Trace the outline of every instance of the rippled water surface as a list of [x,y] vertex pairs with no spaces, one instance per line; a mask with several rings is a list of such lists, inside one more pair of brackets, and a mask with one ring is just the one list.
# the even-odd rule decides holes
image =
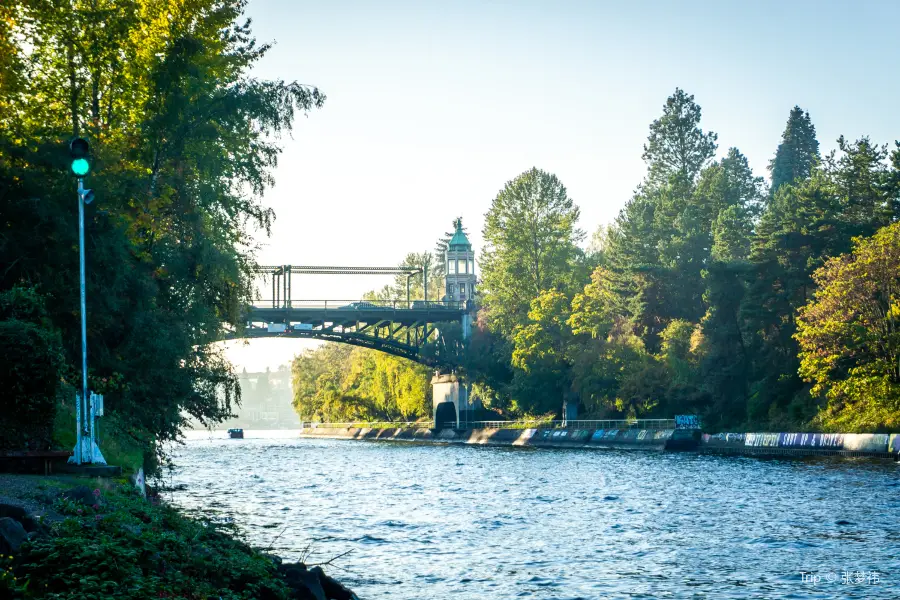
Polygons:
[[249,431],[245,440],[228,440],[198,434],[177,452],[170,499],[183,507],[221,518],[233,518],[252,542],[294,560],[308,547],[313,551],[307,562],[321,562],[350,551],[325,569],[357,592],[362,599],[657,598],[900,598],[900,467],[894,463],[846,459],[776,460],[620,451],[468,447],[261,437]]

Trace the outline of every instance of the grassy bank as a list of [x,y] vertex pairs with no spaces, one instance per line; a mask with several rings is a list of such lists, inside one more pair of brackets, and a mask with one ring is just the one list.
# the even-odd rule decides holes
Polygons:
[[10,493],[28,515],[16,515],[28,537],[13,549],[4,530],[16,529],[8,522],[0,526],[0,548],[6,547],[0,560],[0,598],[43,598],[59,600],[176,598],[195,599],[253,599],[274,600],[294,598],[354,598],[351,593],[316,569],[297,564],[287,564],[242,542],[232,527],[185,516],[171,506],[146,499],[126,481],[79,480],[68,477],[0,476],[0,488],[6,493],[0,511],[11,512]]

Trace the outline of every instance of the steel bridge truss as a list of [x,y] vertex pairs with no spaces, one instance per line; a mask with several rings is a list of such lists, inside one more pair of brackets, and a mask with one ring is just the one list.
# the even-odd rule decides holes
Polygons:
[[[461,323],[471,307],[465,303],[421,300],[412,301],[409,296],[409,279],[418,273],[427,276],[427,269],[387,267],[336,267],[283,265],[258,267],[257,272],[272,279],[273,299],[260,300],[247,309],[246,330],[227,336],[252,338],[271,337],[304,338],[338,342],[374,349],[434,367],[452,366],[458,363],[459,345],[445,341],[439,323]],[[360,275],[364,274],[407,275],[407,300],[379,301],[297,300],[292,298],[291,274]]]
[[413,276],[423,274],[423,280],[425,301],[428,301],[428,271],[427,264],[423,267],[356,267],[334,266],[307,266],[285,265],[276,266],[267,265],[255,267],[254,272],[266,279],[271,278],[272,291],[271,302],[271,307],[277,307],[288,308],[292,306],[292,275],[406,275],[406,301],[410,304],[410,280]]

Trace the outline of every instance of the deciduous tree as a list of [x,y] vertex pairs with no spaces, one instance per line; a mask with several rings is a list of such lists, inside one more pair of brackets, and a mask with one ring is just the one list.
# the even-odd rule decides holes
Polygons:
[[580,253],[576,244],[585,236],[576,226],[580,211],[567,193],[566,189],[555,175],[533,168],[508,182],[494,200],[486,216],[483,234],[485,243],[480,260],[482,276],[480,292],[488,326],[510,337],[515,326],[525,322],[530,305],[543,291],[551,289],[572,290],[577,280],[577,263]]
[[800,375],[813,384],[812,393],[826,398],[827,405],[819,417],[821,424],[832,430],[893,430],[900,426],[900,224],[896,223],[880,230],[872,238],[856,238],[851,253],[832,258],[814,274],[818,288],[813,299],[800,310],[796,337],[800,344]]

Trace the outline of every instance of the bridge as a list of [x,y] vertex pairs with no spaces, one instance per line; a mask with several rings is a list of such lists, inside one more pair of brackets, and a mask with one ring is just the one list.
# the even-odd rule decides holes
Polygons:
[[[437,368],[452,369],[458,364],[463,341],[470,336],[474,305],[475,286],[474,251],[462,227],[461,218],[454,221],[455,232],[447,242],[443,258],[445,286],[440,300],[429,300],[428,263],[421,266],[375,267],[270,265],[256,267],[255,274],[271,286],[271,297],[257,301],[246,309],[246,328],[228,337],[296,337],[338,342],[374,349]],[[392,275],[406,278],[406,298],[386,301],[372,300],[316,300],[294,299],[293,279],[302,275]],[[424,300],[413,300],[410,291],[411,277],[422,275]],[[441,332],[448,330],[446,323],[458,323],[459,334],[450,339]]]
[[249,338],[272,337],[305,338],[345,343],[377,350],[437,368],[455,366],[461,349],[457,343],[447,341],[438,328],[439,323],[459,323],[463,338],[468,337],[473,307],[471,302],[450,301],[302,300],[291,300],[280,306],[272,306],[265,301],[247,308],[247,326],[242,336]]
[[[271,297],[257,300],[245,308],[245,327],[230,334],[226,338],[304,338],[343,343],[377,350],[435,368],[433,381],[435,420],[460,422],[475,409],[469,398],[468,387],[457,379],[454,373],[471,332],[471,325],[476,308],[473,300],[475,292],[474,252],[462,228],[461,219],[454,221],[456,231],[448,242],[444,256],[445,283],[442,298],[429,300],[428,266],[373,267],[265,265],[255,268],[255,275],[271,287]],[[310,300],[294,298],[294,278],[303,275],[390,275],[406,277],[406,298],[391,300]],[[410,280],[417,275],[423,276],[424,300],[413,300],[410,291]],[[459,332],[448,336],[451,330]]]

